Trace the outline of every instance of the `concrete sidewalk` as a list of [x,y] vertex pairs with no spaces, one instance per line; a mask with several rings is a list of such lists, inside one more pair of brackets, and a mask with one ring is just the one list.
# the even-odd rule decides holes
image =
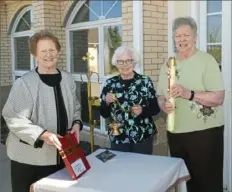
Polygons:
[[10,172],[10,161],[6,154],[5,146],[0,143],[0,192],[9,192],[13,191],[11,189]]

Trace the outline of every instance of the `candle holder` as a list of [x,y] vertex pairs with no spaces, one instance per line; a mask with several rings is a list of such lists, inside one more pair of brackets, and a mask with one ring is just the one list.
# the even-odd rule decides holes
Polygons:
[[88,72],[84,74],[81,74],[80,79],[81,77],[81,82],[84,83],[83,76],[84,75],[86,75],[87,79],[87,84],[88,92],[87,90],[88,98],[88,106],[89,118],[90,134],[90,138],[91,152],[95,151],[94,150],[94,129],[99,122],[98,120],[94,120],[93,118],[93,114],[92,110],[93,106],[97,103],[99,103],[99,97],[92,96],[91,89],[91,83],[92,85],[91,77],[95,74],[97,77],[97,83],[100,84],[101,84],[99,74],[90,70],[89,61],[96,59],[88,52],[87,51],[86,56],[83,56],[82,59],[83,61],[87,61],[88,67]]

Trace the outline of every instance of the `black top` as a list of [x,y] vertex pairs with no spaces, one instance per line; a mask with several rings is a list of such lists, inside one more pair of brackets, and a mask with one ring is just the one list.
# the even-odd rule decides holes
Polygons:
[[[58,73],[56,74],[41,74],[39,73],[37,68],[36,67],[36,72],[37,72],[42,82],[51,87],[53,87],[54,91],[56,105],[57,117],[57,134],[63,136],[65,135],[68,128],[68,120],[65,106],[64,102],[60,85],[61,80],[62,78],[61,73],[57,68]],[[39,139],[35,142],[35,147],[42,147],[43,143],[44,142]],[[40,138],[40,136],[47,130],[44,130],[38,138]]]
[[57,134],[59,134],[62,136],[64,136],[65,135],[68,128],[68,120],[65,106],[64,102],[61,88],[60,83],[62,78],[61,73],[57,68],[58,73],[56,74],[39,74],[37,68],[36,71],[39,75],[41,80],[47,85],[51,87],[53,87],[54,91],[56,105],[57,117]]
[[[101,102],[100,113],[105,119],[110,117],[115,121],[124,125],[120,130],[120,136],[115,136],[110,134],[110,128],[109,130],[110,138],[111,142],[117,143],[139,143],[147,140],[150,136],[156,134],[157,130],[153,121],[152,116],[158,114],[160,111],[157,100],[155,91],[151,80],[148,76],[137,74],[139,73],[134,72],[134,78],[127,80],[123,80],[120,75],[111,78],[107,80],[105,85],[102,91],[101,98]],[[138,105],[142,106],[142,113],[137,116],[133,116],[130,111],[133,105]],[[114,93],[118,101],[107,105],[106,102],[106,97],[107,93]]]

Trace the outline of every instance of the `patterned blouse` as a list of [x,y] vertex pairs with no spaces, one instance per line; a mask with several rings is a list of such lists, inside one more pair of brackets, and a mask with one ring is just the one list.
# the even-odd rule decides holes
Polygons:
[[[113,121],[115,121],[118,123],[122,123],[124,126],[119,129],[120,135],[116,136],[110,134],[110,127],[107,133],[109,133],[111,142],[118,144],[125,143],[138,143],[142,142],[146,140],[151,136],[157,133],[157,130],[153,121],[152,116],[158,114],[160,111],[157,100],[155,91],[151,80],[148,76],[137,74],[139,73],[134,72],[134,78],[127,80],[123,80],[120,75],[111,78],[107,80],[105,85],[102,91],[101,98],[101,106],[100,111],[101,115],[105,118],[111,117]],[[137,116],[131,114],[130,110],[133,105],[138,105],[142,106],[142,113]],[[106,97],[107,93],[111,93],[115,94],[117,101],[108,105],[106,103]]]

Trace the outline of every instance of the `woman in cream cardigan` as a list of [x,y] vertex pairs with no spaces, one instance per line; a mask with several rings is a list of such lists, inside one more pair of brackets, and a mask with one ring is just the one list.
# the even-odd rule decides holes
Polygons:
[[6,142],[8,155],[11,160],[11,172],[12,192],[28,192],[30,185],[36,181],[53,173],[63,167],[63,164],[58,153],[58,149],[62,147],[58,138],[63,136],[70,127],[72,132],[76,134],[79,141],[79,132],[82,128],[82,125],[79,102],[76,100],[75,83],[70,73],[57,69],[57,63],[61,47],[57,38],[52,34],[46,31],[41,31],[33,35],[29,40],[30,53],[34,56],[38,63],[38,67],[15,81],[11,90],[7,101],[3,109],[3,116],[10,131]]

